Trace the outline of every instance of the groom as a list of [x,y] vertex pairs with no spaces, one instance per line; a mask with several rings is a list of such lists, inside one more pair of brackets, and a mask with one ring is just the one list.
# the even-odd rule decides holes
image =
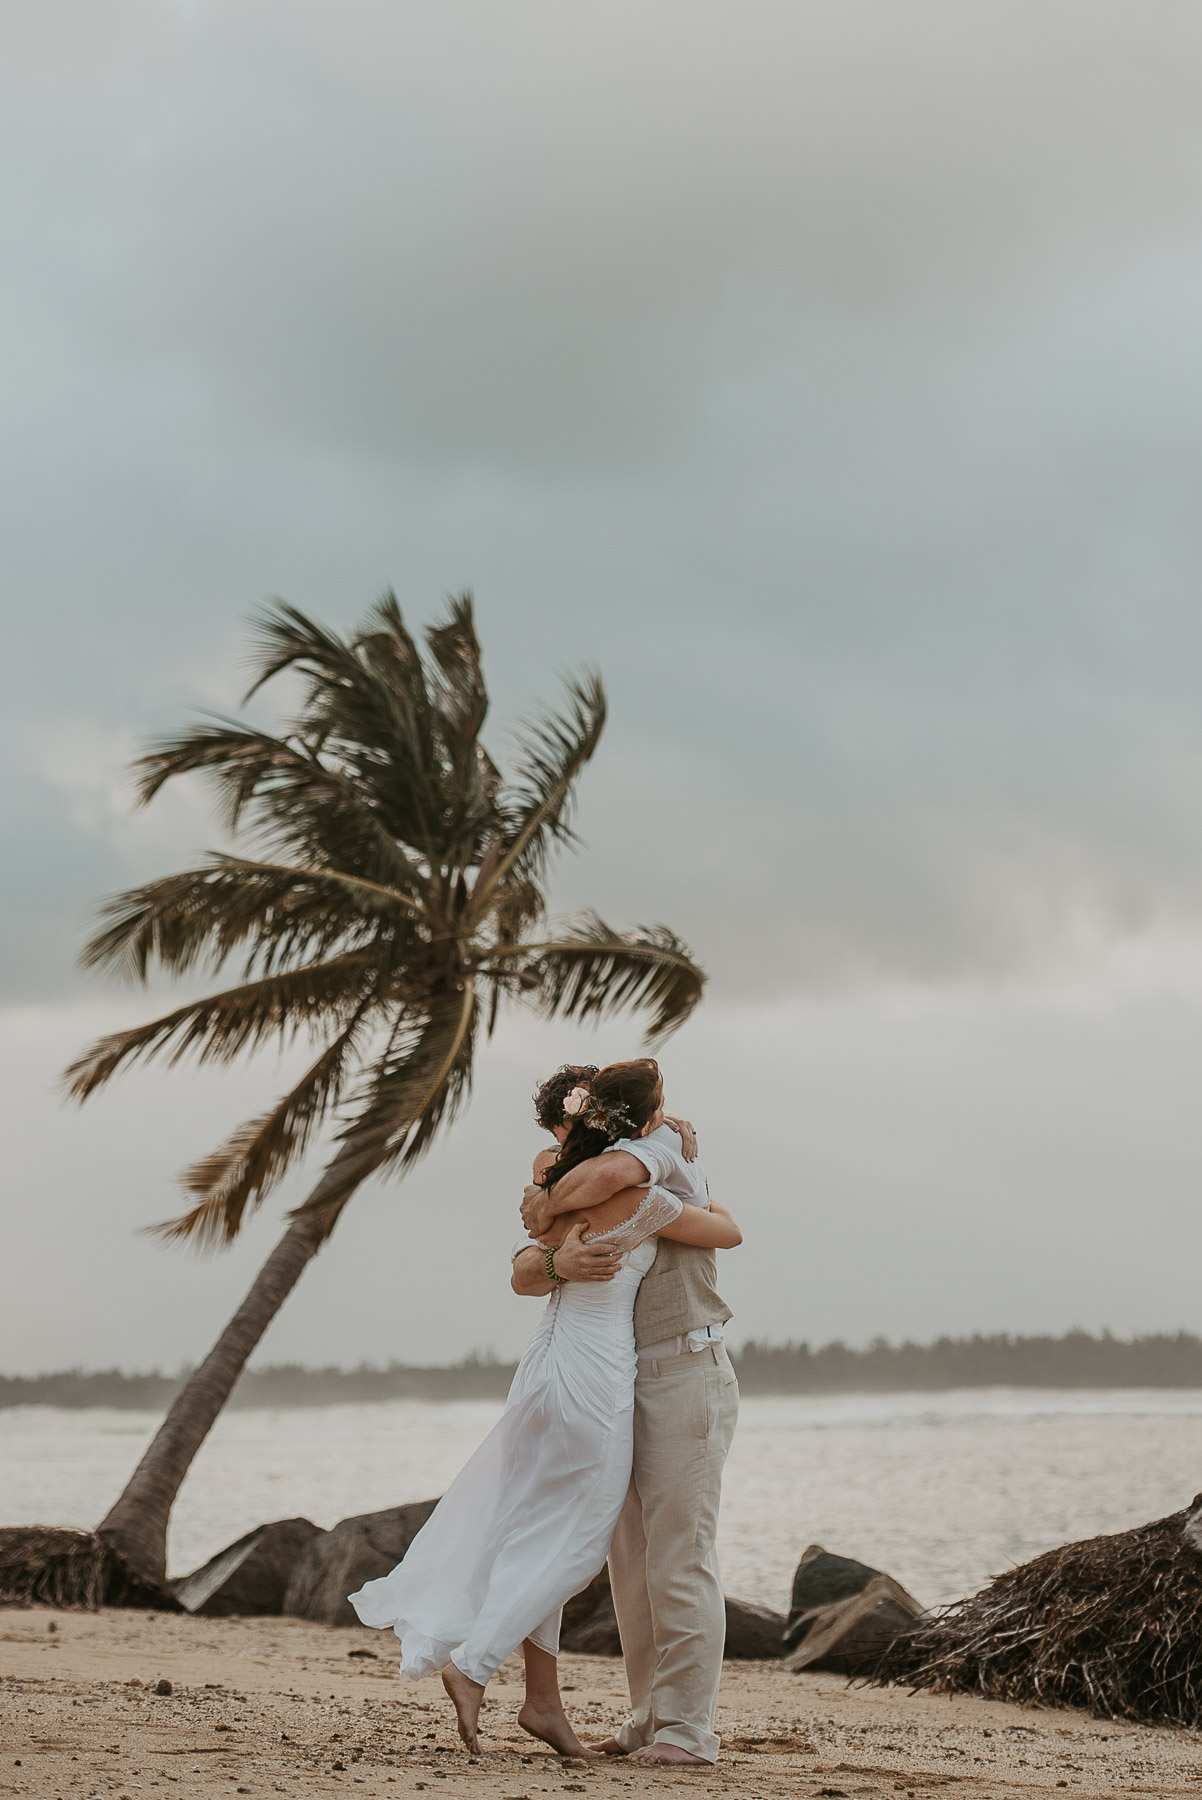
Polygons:
[[[725,1638],[725,1604],[717,1566],[716,1535],[722,1471],[737,1419],[739,1388],[721,1334],[730,1312],[717,1293],[715,1252],[660,1240],[654,1265],[641,1283],[634,1311],[637,1364],[632,1481],[610,1550],[610,1575],[632,1702],[631,1716],[601,1750],[656,1764],[713,1764],[721,1747],[714,1725]],[[521,1212],[531,1235],[544,1234],[557,1214],[595,1205],[628,1187],[656,1182],[687,1203],[709,1207],[708,1191],[691,1126],[661,1116],[645,1136],[620,1142],[574,1168],[548,1194],[540,1187],[528,1187]],[[608,1254],[581,1241],[583,1227],[576,1227],[555,1257],[555,1271],[565,1280],[608,1280],[614,1277]],[[573,1086],[586,1084],[594,1069],[569,1065],[543,1085],[535,1096],[538,1121],[561,1141],[567,1132],[562,1102]],[[512,1286],[522,1294],[549,1292],[544,1254],[534,1247],[516,1258]]]

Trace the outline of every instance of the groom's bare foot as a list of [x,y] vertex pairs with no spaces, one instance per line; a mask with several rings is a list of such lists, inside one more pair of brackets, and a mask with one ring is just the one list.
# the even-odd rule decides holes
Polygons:
[[592,1758],[598,1754],[597,1749],[586,1746],[576,1736],[563,1712],[539,1711],[528,1702],[522,1706],[517,1716],[518,1723],[526,1732],[546,1743],[562,1756]]
[[614,1737],[609,1738],[589,1747],[592,1753],[608,1756],[624,1756],[628,1754],[624,1746]]
[[704,1767],[712,1766],[705,1760],[677,1746],[666,1743],[653,1743],[642,1746],[630,1754],[630,1760],[653,1764],[694,1765]]
[[481,1753],[478,1731],[478,1720],[485,1688],[468,1677],[451,1661],[442,1669],[442,1685],[455,1706],[459,1734],[467,1750],[475,1756]]

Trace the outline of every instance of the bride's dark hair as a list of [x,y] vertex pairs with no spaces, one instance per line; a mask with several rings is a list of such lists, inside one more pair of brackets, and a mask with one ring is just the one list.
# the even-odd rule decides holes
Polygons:
[[653,1059],[645,1058],[602,1067],[589,1081],[589,1098],[584,1110],[573,1120],[556,1161],[546,1173],[545,1184],[548,1191],[574,1166],[597,1155],[621,1138],[636,1136],[652,1119],[661,1101],[661,1077],[658,1065]]

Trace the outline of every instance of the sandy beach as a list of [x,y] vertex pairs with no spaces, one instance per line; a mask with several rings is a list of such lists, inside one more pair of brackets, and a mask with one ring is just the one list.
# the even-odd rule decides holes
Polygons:
[[[212,1795],[333,1795],[361,1787],[365,1800],[429,1791],[442,1799],[533,1800],[536,1795],[613,1790],[628,1794],[696,1791],[765,1800],[770,1796],[915,1796],[958,1791],[979,1800],[1015,1795],[1202,1794],[1202,1738],[1192,1734],[1109,1723],[1075,1713],[853,1688],[834,1675],[791,1675],[771,1664],[727,1664],[719,1723],[725,1748],[717,1767],[696,1772],[646,1769],[624,1762],[582,1765],[555,1758],[517,1729],[520,1670],[508,1663],[485,1704],[486,1755],[474,1761],[462,1752],[437,1685],[403,1683],[397,1675],[390,1641],[365,1630],[336,1630],[282,1618],[217,1620],[122,1611],[89,1614],[0,1609],[0,1795],[129,1797],[175,1788],[190,1800]],[[625,1705],[621,1664],[609,1659],[567,1657],[562,1665],[568,1703],[584,1736],[605,1735]]]

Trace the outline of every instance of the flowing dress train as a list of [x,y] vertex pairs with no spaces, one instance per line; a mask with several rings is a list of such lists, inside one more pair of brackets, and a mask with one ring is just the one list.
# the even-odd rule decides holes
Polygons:
[[502,1418],[459,1473],[397,1567],[349,1597],[364,1625],[393,1629],[401,1642],[401,1671],[412,1679],[438,1671],[449,1661],[482,1686],[526,1637],[556,1655],[562,1606],[602,1569],[631,1477],[636,1360],[632,1314],[639,1284],[655,1260],[654,1234],[683,1211],[680,1199],[653,1185],[629,1221],[597,1237],[623,1252],[621,1266],[612,1282],[569,1283],[555,1289],[517,1369]]

